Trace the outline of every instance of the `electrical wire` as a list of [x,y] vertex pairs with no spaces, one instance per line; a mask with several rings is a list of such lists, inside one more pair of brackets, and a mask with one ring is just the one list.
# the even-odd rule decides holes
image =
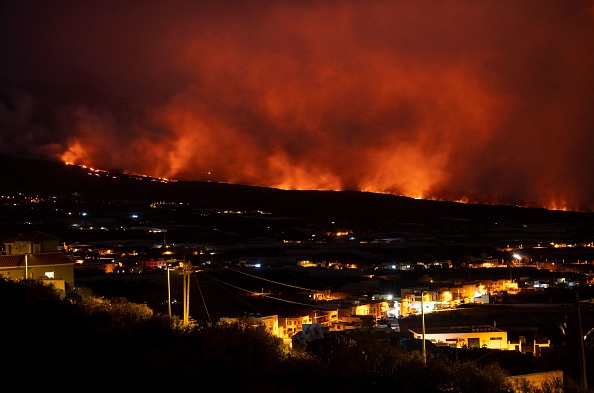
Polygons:
[[239,270],[233,269],[227,266],[217,264],[225,269],[233,271],[242,274],[258,279],[284,286],[300,289],[311,292],[320,292],[320,290],[313,289],[296,286],[289,284],[287,284],[272,280],[260,277],[243,272]]
[[[284,302],[294,304],[311,307],[313,306],[311,304],[303,303],[275,297],[261,293],[258,293],[258,296],[267,298]],[[203,275],[211,279],[221,283],[232,287],[248,293],[255,293],[254,291],[245,289],[225,282],[221,280],[215,278],[208,275],[203,272],[201,272]]]
[[214,278],[206,274],[202,271],[197,271],[196,274],[199,272],[204,276],[210,279],[216,283],[220,288],[224,290],[230,294],[234,297],[246,304],[257,311],[261,313],[263,313],[260,309],[252,304],[251,304],[244,299],[238,296],[234,293],[223,286],[219,284],[221,284],[221,283],[228,286],[234,287],[243,291],[252,292],[254,291],[249,291],[242,288],[236,287],[231,284],[225,282]]
[[201,289],[200,285],[196,276],[197,275],[194,275],[196,283],[198,287],[203,303],[205,310],[210,324],[212,322],[208,309],[206,305],[205,299]]
[[[220,280],[208,275],[201,270],[196,271],[195,279],[198,286],[208,319],[212,323],[204,295],[198,282],[197,273],[200,273],[211,280],[217,283],[217,285],[226,291],[252,308],[263,314],[263,312],[256,307],[226,288],[220,284],[231,287],[250,294],[256,293],[261,297],[287,303],[307,307],[314,307],[319,308],[319,306],[280,298],[257,292],[236,286],[227,282]],[[293,285],[284,283],[281,282],[260,277],[219,264],[215,262],[215,264],[226,270],[230,270],[250,277],[283,286],[299,289],[310,292],[319,292],[319,290],[312,289]]]

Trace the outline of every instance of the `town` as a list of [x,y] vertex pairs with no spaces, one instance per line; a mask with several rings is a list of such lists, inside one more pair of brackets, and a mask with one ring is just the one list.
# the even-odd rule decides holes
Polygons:
[[[273,211],[267,203],[245,207],[199,204],[192,200],[139,198],[135,199],[97,199],[84,193],[46,194],[6,188],[1,198],[3,215],[0,275],[10,278],[39,278],[64,291],[83,285],[104,296],[125,297],[165,314],[175,314],[188,323],[240,321],[244,323],[265,325],[269,332],[282,339],[289,350],[299,349],[311,340],[336,332],[349,335],[363,330],[377,334],[395,334],[404,342],[424,342],[423,351],[437,353],[453,349],[480,348],[522,352],[538,358],[559,343],[563,322],[580,310],[580,322],[585,344],[594,342],[594,247],[594,234],[588,217],[568,214],[569,220],[546,221],[541,218],[496,221],[444,215],[394,221],[370,216],[353,218],[329,214],[319,217]],[[113,178],[121,175],[80,167],[86,176]],[[129,182],[162,183],[149,178],[130,177]]]

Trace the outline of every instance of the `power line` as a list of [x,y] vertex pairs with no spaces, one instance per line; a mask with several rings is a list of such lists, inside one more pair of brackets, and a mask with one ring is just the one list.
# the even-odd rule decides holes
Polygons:
[[[258,296],[265,297],[271,299],[280,301],[288,303],[300,305],[305,306],[312,307],[312,305],[310,304],[303,303],[289,300],[275,297],[266,294],[260,293],[258,293]],[[245,289],[228,283],[210,276],[202,272],[200,272],[204,275],[209,278],[218,282],[232,287],[248,293],[255,293],[254,291]]]
[[208,309],[206,305],[205,299],[201,289],[200,285],[196,276],[197,275],[194,275],[195,279],[196,282],[202,299],[205,309],[209,322],[212,323]]
[[320,292],[320,290],[313,289],[301,287],[289,284],[282,283],[277,281],[264,278],[253,275],[234,269],[228,267],[223,265],[218,265],[226,269],[242,274],[258,279],[273,283],[284,286],[300,289],[311,292]]
[[252,304],[251,304],[244,299],[238,296],[234,293],[230,291],[226,288],[220,285],[219,283],[221,283],[225,285],[230,286],[243,291],[252,292],[244,289],[214,278],[208,275],[201,271],[200,272],[201,274],[210,279],[217,282],[217,285],[222,289],[226,291],[234,297],[243,302],[249,306],[255,309],[259,312],[262,313],[262,311]]

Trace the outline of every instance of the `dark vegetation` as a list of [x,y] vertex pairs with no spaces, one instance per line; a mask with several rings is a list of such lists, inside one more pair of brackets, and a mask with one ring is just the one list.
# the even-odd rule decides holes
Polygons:
[[[356,336],[331,335],[311,341],[303,351],[286,351],[281,340],[267,333],[262,326],[251,327],[239,324],[202,324],[186,326],[177,319],[156,313],[146,306],[128,302],[125,298],[104,299],[81,288],[64,294],[36,280],[11,281],[0,278],[0,301],[3,375],[28,389],[57,386],[95,391],[133,389],[138,392],[143,390],[192,391],[209,387],[227,391],[237,389],[247,392],[321,392],[325,391],[346,392],[511,392],[561,392],[563,388],[558,381],[552,380],[541,388],[527,385],[515,386],[506,378],[510,373],[477,351],[474,357],[459,356],[458,360],[428,356],[426,365],[418,351],[405,352],[387,342]],[[579,391],[570,380],[565,392]]]

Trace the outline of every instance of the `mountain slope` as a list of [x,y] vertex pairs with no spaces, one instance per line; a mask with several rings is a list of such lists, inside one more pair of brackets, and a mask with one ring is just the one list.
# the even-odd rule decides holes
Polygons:
[[26,192],[36,194],[76,194],[97,200],[169,201],[190,203],[199,208],[219,208],[249,210],[262,210],[284,215],[294,215],[334,220],[369,221],[413,220],[420,221],[442,218],[462,219],[489,222],[544,223],[556,222],[581,224],[592,222],[593,213],[554,211],[538,208],[525,208],[513,206],[469,204],[442,201],[420,200],[387,194],[352,191],[313,191],[283,190],[261,187],[210,182],[188,181],[165,182],[160,179],[122,174],[115,171],[96,171],[81,167],[57,162],[0,155],[0,189]]

